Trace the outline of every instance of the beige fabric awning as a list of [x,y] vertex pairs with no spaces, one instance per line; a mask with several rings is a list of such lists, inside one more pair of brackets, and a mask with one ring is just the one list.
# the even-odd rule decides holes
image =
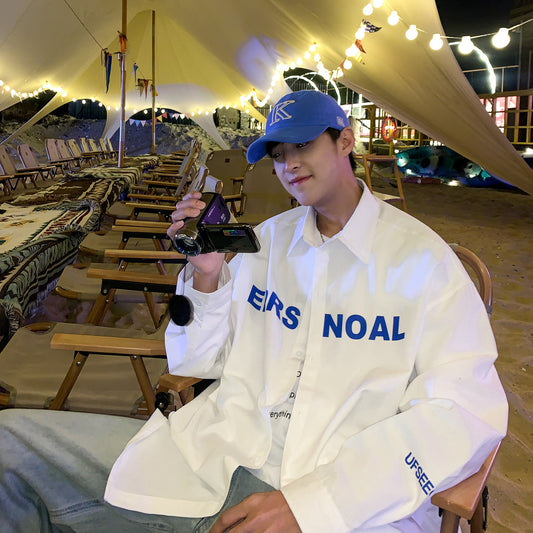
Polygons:
[[[200,3],[182,0],[128,0],[127,116],[150,105],[150,92],[147,99],[136,90],[132,69],[134,61],[139,67],[137,77],[151,78],[151,9],[156,10],[156,77],[158,106],[189,114],[223,147],[224,143],[212,122],[212,111],[219,105],[240,105],[240,97],[255,88],[261,98],[269,89],[277,65],[301,58],[311,43],[317,42],[324,67],[332,71],[340,64],[363,17],[382,29],[365,35],[363,62],[354,62],[341,81],[395,116],[479,164],[487,170],[527,192],[533,193],[533,172],[491,120],[463,75],[448,45],[435,52],[428,47],[433,33],[443,33],[434,0],[390,0],[366,18],[361,11],[369,0],[338,0],[334,3],[315,0],[204,0]],[[66,2],[43,0],[0,0],[0,79],[18,92],[33,92],[46,82],[67,92],[64,98],[59,93],[26,127],[73,97],[99,100],[109,107],[106,131],[112,132],[117,128],[120,99],[119,67],[114,54],[109,92],[106,92],[104,72],[100,59],[101,47],[113,53],[119,51],[118,34],[121,24],[121,2],[72,0]],[[424,30],[414,42],[405,39],[405,31],[411,23]],[[16,102],[7,90],[0,97],[0,111]],[[397,26],[390,26],[386,20],[392,8],[402,17]],[[289,89],[282,81],[273,88],[272,101]],[[315,62],[304,60],[303,67],[315,68]]]

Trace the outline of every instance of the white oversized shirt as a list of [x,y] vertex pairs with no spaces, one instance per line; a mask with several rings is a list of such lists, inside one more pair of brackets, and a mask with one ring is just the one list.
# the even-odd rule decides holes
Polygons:
[[475,287],[451,249],[437,235],[414,218],[374,198],[365,186],[359,205],[342,231],[323,243],[317,230],[313,208],[299,207],[268,220],[257,228],[261,252],[236,256],[223,270],[218,290],[208,295],[193,290],[190,279],[177,285],[194,303],[194,321],[184,328],[171,323],[166,332],[167,354],[171,373],[217,379],[204,393],[165,419],[158,410],[130,442],[116,462],[109,478],[105,496],[111,504],[143,512],[180,516],[208,516],[217,512],[225,499],[233,471],[239,466],[261,472],[269,455],[272,438],[270,412],[290,395],[301,360],[303,364],[284,447],[278,485],[304,533],[349,532],[433,531],[425,523],[430,496],[476,471],[507,429],[507,401],[493,364],[497,354],[487,315]]

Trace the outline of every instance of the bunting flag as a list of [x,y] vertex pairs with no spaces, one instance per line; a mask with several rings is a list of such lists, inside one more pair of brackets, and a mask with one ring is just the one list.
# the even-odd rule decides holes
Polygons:
[[161,115],[159,116],[155,119],[159,122],[163,122],[163,116]]
[[119,37],[121,52],[123,55],[126,51],[126,45],[127,39],[126,35],[120,32],[117,33],[119,33]]
[[362,22],[362,27],[364,27],[365,31],[369,33],[373,33],[378,31],[382,28],[374,25],[370,22],[367,20],[363,19]]
[[134,63],[133,66],[132,74],[134,75],[135,85],[137,85],[137,77],[136,75],[138,67],[136,63]]
[[148,79],[144,79],[141,81],[143,81],[145,97],[145,101],[147,98],[147,93],[150,80]]
[[362,53],[366,53],[366,52],[363,47],[362,42],[362,40],[356,38],[355,43],[357,47]]
[[112,60],[112,54],[108,52],[107,48],[101,51],[101,61],[104,66],[105,71],[106,85],[106,94],[108,91],[109,87],[111,70]]

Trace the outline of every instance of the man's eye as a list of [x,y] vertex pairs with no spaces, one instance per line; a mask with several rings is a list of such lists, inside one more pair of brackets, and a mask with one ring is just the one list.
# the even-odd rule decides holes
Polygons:
[[302,148],[308,145],[308,142],[303,142],[305,143],[297,143],[296,146],[298,148]]
[[276,153],[272,153],[271,157],[273,158],[271,159],[277,159],[281,157],[281,153],[279,152],[274,152]]

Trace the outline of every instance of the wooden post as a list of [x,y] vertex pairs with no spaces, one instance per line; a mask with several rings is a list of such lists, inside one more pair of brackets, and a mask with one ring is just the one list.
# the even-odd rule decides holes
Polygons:
[[122,31],[123,38],[120,39],[121,43],[121,51],[119,57],[121,69],[121,97],[120,118],[119,141],[118,164],[119,169],[123,167],[123,163],[125,147],[125,118],[126,96],[126,57],[125,59],[126,49],[127,21],[127,0],[122,0]]
[[155,139],[155,127],[156,123],[155,108],[155,96],[156,92],[155,75],[155,11],[152,11],[152,87],[151,85],[152,93],[152,140],[151,153],[153,156],[156,152]]

